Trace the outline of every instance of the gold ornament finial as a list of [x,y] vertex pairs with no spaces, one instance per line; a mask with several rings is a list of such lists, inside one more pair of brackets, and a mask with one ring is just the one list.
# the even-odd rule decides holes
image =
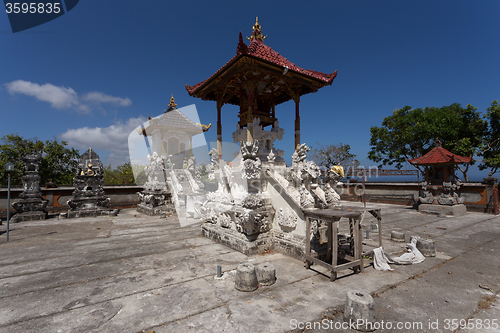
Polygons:
[[253,40],[254,38],[262,41],[268,37],[266,35],[265,37],[262,33],[260,24],[258,22],[258,17],[256,17],[256,22],[254,26],[253,27],[253,31],[251,35],[251,37],[247,37],[248,40]]
[[175,100],[172,93],[172,96],[170,100],[170,104],[169,102],[168,107],[175,108],[177,104],[176,105]]

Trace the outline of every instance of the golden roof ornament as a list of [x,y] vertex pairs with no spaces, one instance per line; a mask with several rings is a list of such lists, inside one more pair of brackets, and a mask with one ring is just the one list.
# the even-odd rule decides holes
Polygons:
[[256,22],[254,26],[253,27],[253,33],[252,31],[251,37],[247,37],[247,39],[251,41],[251,40],[255,39],[263,41],[263,40],[267,38],[267,36],[264,36],[262,33],[260,24],[258,22],[258,17],[256,17]]
[[175,100],[173,96],[173,93],[172,96],[170,100],[170,103],[168,105],[169,108],[174,108],[178,105],[175,102]]

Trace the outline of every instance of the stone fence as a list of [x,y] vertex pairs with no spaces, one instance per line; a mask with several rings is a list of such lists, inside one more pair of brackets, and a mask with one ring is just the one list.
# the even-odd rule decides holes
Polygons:
[[[139,202],[136,192],[142,191],[142,186],[104,186],[105,195],[110,198],[110,203],[109,207],[113,209],[132,208],[136,207]],[[46,208],[49,213],[54,213],[65,212],[69,210],[69,207],[66,202],[71,199],[74,188],[70,187],[46,188],[42,187],[41,190],[43,199],[48,200],[48,204]],[[7,188],[0,188],[0,217],[6,219],[7,209]],[[23,189],[21,188],[11,188],[11,216],[15,211],[12,207],[12,203],[17,201],[19,195]]]
[[[414,182],[365,182],[365,199],[367,203],[371,202],[410,205],[414,205],[418,200],[420,190],[420,186]],[[457,192],[466,199],[464,203],[469,211],[492,213],[494,208],[493,192],[492,187],[479,182],[468,182],[463,184]],[[353,201],[363,201],[363,187],[362,182],[349,183],[345,182],[339,184],[337,188],[342,200]],[[442,186],[437,186],[437,192],[442,191]]]
[[[365,182],[365,198],[366,202],[387,203],[407,205],[414,205],[418,199],[420,188],[417,183],[391,182]],[[493,189],[483,183],[475,182],[464,183],[458,192],[460,195],[465,196],[465,201],[468,211],[472,211],[489,213],[493,213]],[[104,186],[106,196],[110,198],[110,208],[114,209],[129,208],[135,208],[139,202],[136,192],[141,191],[142,186]],[[51,213],[66,212],[68,209],[67,201],[72,197],[73,187],[61,187],[57,188],[41,188],[43,198],[49,201],[46,209]],[[363,201],[363,187],[361,182],[340,183],[337,188],[342,200],[351,201]],[[0,217],[6,219],[7,199],[7,188],[0,188]],[[18,200],[18,196],[22,192],[22,188],[11,188],[11,204]],[[11,215],[15,212],[11,205]]]

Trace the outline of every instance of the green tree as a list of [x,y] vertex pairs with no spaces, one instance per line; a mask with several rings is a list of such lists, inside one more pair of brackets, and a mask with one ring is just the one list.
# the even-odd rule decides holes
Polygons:
[[146,165],[139,164],[135,164],[131,166],[134,174],[135,182],[136,185],[143,185],[148,180],[146,175],[145,172]]
[[127,162],[122,165],[117,166],[116,169],[112,169],[111,165],[106,166],[103,173],[105,185],[130,185],[135,184],[133,169],[131,163]]
[[359,165],[359,161],[356,159],[356,155],[350,152],[350,145],[341,143],[337,144],[332,144],[326,145],[318,143],[316,147],[311,147],[311,152],[308,154],[310,159],[314,161],[318,166],[323,166],[329,169],[335,165],[341,165],[345,169],[351,168],[355,168]]
[[500,106],[498,103],[498,99],[492,102],[491,106],[486,109],[487,111],[486,118],[488,121],[488,127],[485,134],[484,139],[484,145],[482,151],[480,155],[483,157],[483,162],[479,165],[479,169],[482,170],[490,168],[491,175],[495,173],[500,169]]
[[79,156],[79,151],[73,148],[67,148],[67,141],[59,141],[55,138],[44,142],[35,138],[25,139],[17,134],[10,134],[2,137],[0,148],[0,185],[7,185],[7,176],[5,172],[5,164],[10,161],[15,164],[15,170],[11,177],[12,185],[21,185],[25,169],[25,164],[21,161],[21,156],[35,152],[41,152],[44,159],[42,161],[39,171],[42,186],[51,179],[57,184],[71,184],[74,174]]
[[[373,161],[379,163],[379,167],[386,165],[395,165],[399,170],[407,160],[423,155],[432,149],[436,140],[440,140],[444,148],[455,154],[463,156],[472,156],[479,153],[487,126],[477,109],[469,104],[464,109],[458,102],[448,106],[438,107],[430,107],[413,109],[409,106],[394,111],[393,115],[384,118],[381,127],[372,126],[370,129],[371,135],[370,143],[371,147],[368,158]],[[457,166],[462,172],[466,181],[467,179],[468,164],[465,168]],[[476,163],[473,158],[470,165]]]

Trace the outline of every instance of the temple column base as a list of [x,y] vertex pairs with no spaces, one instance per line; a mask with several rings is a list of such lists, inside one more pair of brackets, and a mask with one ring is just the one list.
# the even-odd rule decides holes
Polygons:
[[15,215],[10,218],[10,222],[15,223],[23,222],[24,221],[28,221],[45,220],[47,217],[47,212],[43,211],[33,211],[29,212],[24,212],[15,214]]
[[439,215],[444,215],[461,216],[467,214],[467,207],[463,204],[454,205],[450,206],[446,205],[426,204],[420,204],[418,207],[418,211],[423,213]]
[[249,236],[232,229],[225,228],[219,225],[207,222],[202,225],[202,232],[203,236],[223,245],[247,255],[252,255],[271,250],[297,259],[302,260],[305,250],[305,245],[304,238],[292,234],[274,230],[267,232]]

